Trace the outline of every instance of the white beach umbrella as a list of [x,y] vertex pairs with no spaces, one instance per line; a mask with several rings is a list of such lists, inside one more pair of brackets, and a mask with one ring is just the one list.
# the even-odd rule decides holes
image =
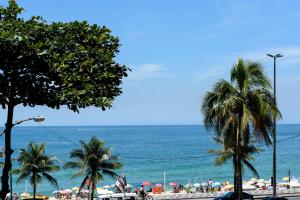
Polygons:
[[246,185],[241,186],[243,187],[243,190],[254,190],[257,188],[255,187],[254,186],[245,184]]
[[194,183],[193,186],[196,187],[200,187],[200,183]]
[[257,181],[253,181],[249,180],[251,181],[246,182],[246,185],[252,185]]
[[260,179],[256,181],[259,183],[264,183],[266,181],[264,179]]
[[112,187],[111,185],[107,185],[103,186],[104,189],[108,189]]
[[127,184],[125,188],[132,188],[132,185],[128,184]]
[[256,183],[257,179],[255,178],[251,178],[250,181],[255,181]]
[[203,186],[207,186],[208,184],[204,182],[200,184]]

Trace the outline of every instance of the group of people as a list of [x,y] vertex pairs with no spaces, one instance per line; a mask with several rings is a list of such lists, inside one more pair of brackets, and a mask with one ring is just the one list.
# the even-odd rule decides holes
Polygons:
[[12,193],[14,194],[12,196],[10,192],[6,194],[5,199],[6,200],[18,200],[19,198],[16,192]]

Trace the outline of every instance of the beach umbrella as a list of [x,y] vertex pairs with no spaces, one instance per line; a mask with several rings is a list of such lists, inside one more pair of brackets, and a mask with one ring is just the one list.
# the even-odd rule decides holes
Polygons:
[[243,186],[243,190],[254,190],[257,188],[255,186],[249,185],[243,185],[242,188]]
[[30,196],[30,194],[25,192],[21,194],[20,197],[26,197]]
[[256,183],[256,181],[251,181],[251,180],[247,182],[244,184],[251,185],[252,185]]
[[[60,191],[55,190],[55,191],[52,192],[52,194],[56,194],[60,192]],[[24,194],[26,193],[21,193]]]
[[132,188],[132,185],[128,184],[124,187],[127,188]]
[[205,182],[201,183],[201,186],[205,186],[209,185]]
[[171,182],[170,185],[171,186],[175,187],[176,185],[177,187],[177,183],[175,182]]
[[107,185],[103,186],[104,189],[108,189],[112,187],[111,185]]
[[196,187],[200,187],[200,183],[194,183],[193,186]]
[[224,187],[225,190],[229,190],[233,188],[235,186],[231,184],[229,184],[225,186]]
[[266,181],[264,179],[260,179],[256,181],[259,183],[264,183]]
[[70,189],[66,189],[58,192],[62,194],[67,194],[72,193],[72,190]]
[[152,183],[148,181],[144,181],[143,183],[142,181],[142,185],[147,186],[151,186],[152,184]]
[[285,176],[287,177],[283,177],[282,180],[285,181],[289,181],[289,177]]
[[212,185],[212,187],[217,187],[221,186],[221,183],[219,182],[214,182]]
[[262,187],[266,185],[262,182],[258,182],[256,185],[260,187]]
[[185,187],[187,188],[191,187],[191,184],[186,184]]
[[255,178],[251,178],[250,181],[252,181],[256,182],[258,180]]
[[158,183],[154,186],[158,187],[162,187],[162,184],[160,183]]
[[73,187],[72,189],[73,191],[77,191],[81,188],[77,187]]
[[105,189],[101,187],[97,187],[96,190],[105,190]]

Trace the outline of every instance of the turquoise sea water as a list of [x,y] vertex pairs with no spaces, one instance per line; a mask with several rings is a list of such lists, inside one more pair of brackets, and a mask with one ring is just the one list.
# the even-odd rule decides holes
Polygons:
[[[219,148],[214,143],[212,139],[213,133],[206,131],[204,126],[193,126],[100,126],[66,127],[15,127],[13,130],[13,136],[12,141],[15,152],[12,157],[17,157],[19,149],[26,147],[29,142],[43,143],[47,143],[47,153],[57,156],[60,161],[60,166],[69,159],[69,152],[73,149],[79,146],[75,143],[79,140],[89,140],[91,136],[96,136],[106,142],[121,159],[124,166],[120,173],[124,172],[127,178],[128,182],[134,185],[143,181],[150,181],[153,183],[163,183],[163,172],[166,172],[167,183],[174,181],[185,184],[189,181],[192,183],[196,182],[206,181],[210,178],[216,181],[232,180],[232,166],[230,162],[220,167],[215,167],[213,163],[214,157],[207,154],[207,150]],[[300,177],[300,136],[289,140],[283,141],[278,143],[278,177],[281,178],[287,175],[289,168],[295,177]],[[262,178],[269,179],[271,175],[272,158],[271,147],[267,147],[262,154],[256,155],[254,163]],[[80,185],[81,179],[70,180],[73,170],[63,170],[53,174],[58,180],[60,187],[65,188],[71,188]],[[278,125],[278,141],[296,135],[300,134],[300,125]],[[38,187],[38,191],[47,194],[51,194],[55,189],[45,181]],[[20,193],[25,191],[25,183],[15,184],[16,176],[13,177],[14,183],[13,188]],[[108,184],[112,184],[116,181],[106,176],[105,179],[99,186]],[[247,170],[245,173],[245,180],[253,176]],[[28,183],[28,192],[33,191]],[[14,163],[14,168],[18,168],[17,163]],[[3,137],[0,144],[3,148]]]

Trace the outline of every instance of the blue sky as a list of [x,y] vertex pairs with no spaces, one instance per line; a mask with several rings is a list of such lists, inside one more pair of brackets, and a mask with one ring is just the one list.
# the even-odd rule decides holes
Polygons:
[[[280,53],[285,56],[278,61],[277,82],[278,88],[278,103],[284,118],[279,123],[300,123],[300,42],[299,38],[300,30],[300,1],[296,0],[282,1],[254,1],[188,0],[150,0],[111,0],[107,1],[91,0],[80,1],[68,0],[20,0],[16,1],[25,9],[24,17],[35,15],[42,15],[47,22],[60,21],[86,20],[90,23],[95,23],[109,27],[114,35],[119,36],[122,46],[117,61],[127,65],[133,70],[125,80],[123,86],[123,93],[114,103],[113,108],[104,112],[99,109],[93,108],[82,110],[79,115],[64,108],[56,111],[46,107],[24,108],[20,106],[16,108],[15,116],[16,120],[36,115],[42,115],[46,117],[45,125],[96,125],[191,124],[202,124],[202,116],[200,110],[201,100],[206,91],[210,90],[213,84],[222,77],[227,79],[231,67],[239,57],[261,62],[265,66],[267,74],[272,78],[272,60],[264,54],[269,53]],[[0,117],[0,123],[4,125],[4,118]],[[35,125],[29,121],[26,125]],[[1,117],[6,115],[1,110]]]

